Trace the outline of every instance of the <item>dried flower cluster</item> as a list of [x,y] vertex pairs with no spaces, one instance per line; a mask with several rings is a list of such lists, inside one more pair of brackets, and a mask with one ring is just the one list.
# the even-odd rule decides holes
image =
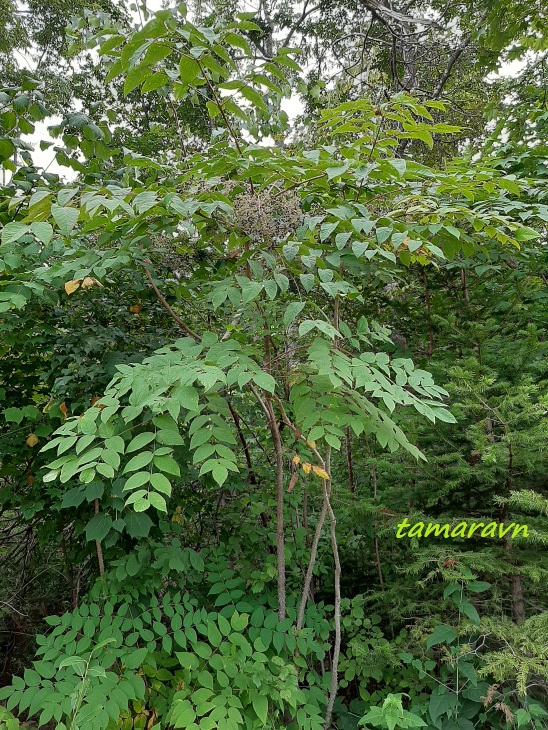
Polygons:
[[234,221],[240,230],[248,236],[253,243],[265,243],[271,245],[276,245],[303,224],[303,213],[299,197],[293,193],[282,193],[278,190],[266,190],[258,193],[247,192],[236,195],[233,202],[234,210]]
[[484,707],[488,707],[493,704],[495,697],[501,693],[498,692],[499,684],[493,684],[488,687],[487,694],[481,698]]

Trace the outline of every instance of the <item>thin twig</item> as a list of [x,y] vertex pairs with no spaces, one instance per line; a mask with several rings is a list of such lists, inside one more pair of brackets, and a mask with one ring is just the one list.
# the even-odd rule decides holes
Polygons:
[[163,296],[154,282],[148,269],[144,267],[145,274],[158,299],[162,305],[170,315],[188,335],[197,341],[201,338],[191,329],[185,323],[172,309]]

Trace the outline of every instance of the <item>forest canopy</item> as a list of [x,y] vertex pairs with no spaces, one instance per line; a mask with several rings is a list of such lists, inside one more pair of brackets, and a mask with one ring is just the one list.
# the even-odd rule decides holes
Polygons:
[[548,728],[548,574],[547,341],[548,103],[547,98],[548,16],[543,3],[367,0],[305,2],[217,0],[150,6],[106,0],[0,0],[0,647],[0,728],[41,727],[59,730],[240,730],[475,729]]

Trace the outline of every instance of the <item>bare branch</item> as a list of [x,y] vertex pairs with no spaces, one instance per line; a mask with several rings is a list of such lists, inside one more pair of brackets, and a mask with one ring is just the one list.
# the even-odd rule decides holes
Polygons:
[[[454,66],[457,62],[462,54],[468,47],[472,41],[474,33],[471,33],[463,44],[453,51],[450,57],[444,72],[441,77],[435,90],[432,98],[437,99],[440,97],[447,82]],[[479,19],[478,24],[480,26],[486,18],[489,11],[486,9]]]
[[282,47],[287,47],[291,39],[294,34],[299,28],[306,18],[321,7],[319,4],[307,10],[309,0],[307,0],[304,4],[302,13],[298,20],[294,24],[287,35],[282,44]]
[[394,10],[388,7],[378,0],[362,0],[363,4],[372,12],[376,13],[378,17],[386,22],[386,17],[390,18],[399,22],[407,24],[412,24],[439,27],[438,23],[436,20],[419,17],[415,17],[404,14]]

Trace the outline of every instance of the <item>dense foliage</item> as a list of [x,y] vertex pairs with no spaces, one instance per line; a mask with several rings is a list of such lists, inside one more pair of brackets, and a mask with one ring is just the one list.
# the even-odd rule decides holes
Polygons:
[[[0,92],[0,160],[5,174],[0,192],[0,644],[3,652],[0,727],[32,725],[74,730],[128,728],[205,730],[407,728],[547,728],[548,628],[546,545],[548,538],[546,319],[548,313],[546,235],[548,212],[543,121],[544,10],[509,4],[501,20],[492,2],[395,5],[366,0],[356,4],[330,2],[314,7],[262,3],[256,14],[224,1],[150,11],[114,3],[54,3],[51,26],[40,4],[7,3],[0,43],[7,84]],[[36,165],[31,142],[45,120],[55,141],[41,143],[67,171],[66,179]],[[519,79],[486,81],[486,74],[519,57],[525,69]],[[307,113],[291,122],[284,107],[299,94]],[[16,50],[37,63],[32,74],[14,61]],[[432,526],[428,537],[417,527],[401,535],[402,522]],[[517,534],[499,529],[499,523],[527,526]]]

